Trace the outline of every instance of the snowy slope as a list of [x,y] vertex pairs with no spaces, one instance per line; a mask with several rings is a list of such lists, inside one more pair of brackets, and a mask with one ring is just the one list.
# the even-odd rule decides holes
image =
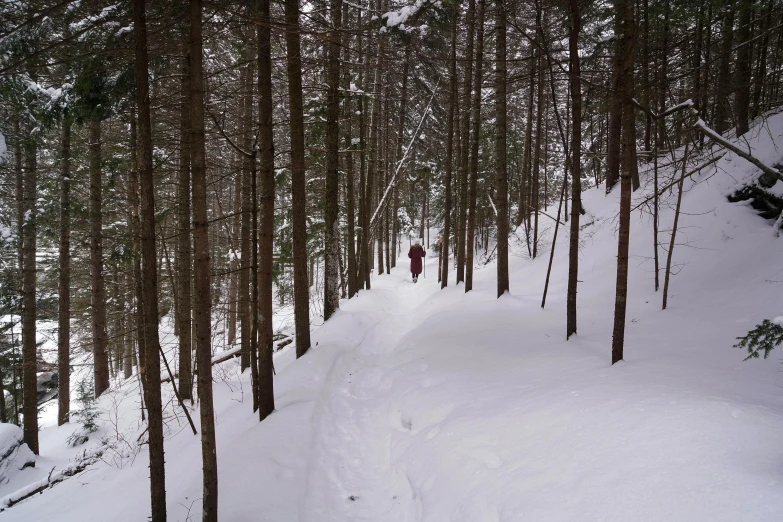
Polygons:
[[[653,289],[651,217],[636,212],[633,217],[625,362],[609,365],[615,281],[617,190],[606,197],[601,188],[584,193],[584,224],[580,271],[578,337],[565,341],[565,297],[568,231],[560,230],[546,310],[539,307],[549,253],[545,238],[539,259],[528,260],[519,245],[512,260],[511,294],[495,300],[495,264],[476,270],[475,291],[465,295],[461,286],[440,291],[435,278],[437,259],[428,259],[428,277],[411,284],[404,255],[391,275],[375,276],[372,290],[342,304],[341,312],[314,332],[312,352],[296,363],[290,346],[277,357],[277,412],[259,425],[250,411],[248,375],[239,376],[235,360],[225,364],[215,374],[221,520],[305,521],[484,522],[527,520],[587,520],[778,521],[783,513],[783,455],[777,443],[783,435],[783,378],[775,351],[771,360],[743,362],[744,353],[732,347],[734,339],[765,318],[783,315],[782,280],[783,241],[749,206],[729,203],[724,196],[759,172],[731,153],[686,183],[668,309],[661,312],[661,294]],[[119,466],[109,460],[3,512],[4,519],[21,521],[142,520],[149,514],[146,447]],[[166,442],[169,519],[182,521],[200,519],[200,446],[181,419],[170,418]],[[777,115],[750,138],[759,157],[771,166],[783,159],[783,117]],[[42,454],[60,452],[65,428],[42,431]],[[674,195],[663,201],[660,242],[668,246]],[[651,190],[645,186],[633,199],[640,202]]]

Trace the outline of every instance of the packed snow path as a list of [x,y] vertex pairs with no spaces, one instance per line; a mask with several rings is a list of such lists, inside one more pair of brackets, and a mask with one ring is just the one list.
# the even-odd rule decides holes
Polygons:
[[[728,351],[704,361],[704,352],[687,349],[704,331],[691,342],[686,317],[662,316],[665,326],[682,338],[667,350],[653,336],[662,326],[649,323],[629,336],[635,346],[645,344],[642,354],[633,354],[632,363],[609,367],[605,332],[612,322],[606,311],[583,309],[583,337],[566,343],[558,334],[562,328],[562,296],[556,297],[548,310],[540,310],[537,280],[518,289],[519,295],[494,299],[494,270],[479,271],[480,291],[465,295],[462,285],[440,291],[435,269],[438,260],[430,260],[429,277],[414,285],[408,279],[406,258],[392,274],[373,278],[373,290],[343,304],[342,319],[362,322],[367,332],[333,360],[313,412],[313,434],[299,521],[490,522],[528,520],[737,520],[740,513],[749,520],[775,520],[783,506],[779,460],[770,457],[763,444],[748,446],[747,441],[783,435],[779,395],[761,407],[742,374],[758,369],[742,363],[738,353]],[[772,393],[782,380],[773,378],[760,385]],[[710,324],[710,310],[695,323]],[[741,447],[741,462],[730,455]]]
[[[356,348],[337,357],[326,378],[324,396],[316,407],[313,421],[316,428],[307,474],[304,503],[304,520],[414,520],[417,495],[404,469],[396,465],[402,446],[394,433],[413,434],[414,428],[410,418],[404,418],[399,401],[405,397],[389,397],[396,375],[406,370],[417,374],[427,369],[426,363],[414,361],[401,367],[395,357],[398,347],[403,346],[415,332],[416,309],[424,303],[437,284],[437,276],[427,279],[421,276],[416,284],[402,277],[403,268],[397,268],[393,274],[374,278],[372,291],[358,307],[352,301],[343,302],[343,313],[350,313],[354,307],[360,313],[369,315],[374,322]],[[406,394],[416,395],[418,390],[430,384],[423,376],[406,389]]]

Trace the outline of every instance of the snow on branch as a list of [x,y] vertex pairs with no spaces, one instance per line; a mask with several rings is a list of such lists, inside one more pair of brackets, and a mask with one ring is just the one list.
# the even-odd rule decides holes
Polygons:
[[442,3],[441,0],[415,0],[414,4],[404,6],[397,10],[386,12],[380,16],[384,26],[381,28],[381,32],[385,32],[387,29],[396,28],[403,31],[410,32],[416,30],[427,31],[428,25],[422,25],[417,27],[413,27],[405,24],[411,19],[414,18],[423,10],[428,6],[441,7]]
[[694,102],[690,99],[684,101],[674,106],[667,108],[662,113],[657,113],[648,107],[641,104],[635,97],[631,99],[632,104],[654,119],[659,119],[670,115],[681,110],[694,107]]
[[398,175],[412,147],[414,141],[418,135],[423,123],[430,112],[431,104],[436,94],[440,81],[440,77],[436,84],[429,101],[420,120],[416,130],[413,134],[409,143],[402,157],[397,164],[394,174],[385,191],[370,221],[369,227],[372,232],[377,224],[378,214],[383,211],[387,203],[388,197],[392,189],[396,184]]
[[693,128],[699,131],[711,140],[736,154],[754,165],[764,172],[774,177],[779,180],[783,181],[783,174],[779,171],[766,165],[749,153],[744,151],[737,146],[726,139],[714,130],[709,127],[696,113],[695,109],[691,108],[692,113],[697,119],[693,126]]
[[490,193],[489,194],[489,191],[486,192],[489,199],[489,201],[494,211],[495,216],[498,217],[498,212]]

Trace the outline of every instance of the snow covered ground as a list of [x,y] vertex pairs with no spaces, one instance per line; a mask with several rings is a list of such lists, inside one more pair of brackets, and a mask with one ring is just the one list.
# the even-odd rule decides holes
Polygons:
[[[783,436],[783,376],[776,351],[770,360],[743,361],[745,354],[731,345],[762,319],[783,315],[783,240],[747,205],[729,203],[724,196],[758,172],[731,153],[686,183],[668,309],[661,312],[661,293],[653,290],[651,216],[634,213],[631,229],[631,258],[625,360],[611,367],[610,354],[615,282],[618,189],[606,197],[602,188],[585,192],[580,272],[578,337],[565,341],[565,299],[568,230],[560,230],[546,310],[540,307],[551,234],[546,235],[540,258],[529,260],[519,244],[511,261],[511,294],[495,299],[495,264],[477,269],[473,293],[452,285],[440,292],[436,276],[437,259],[427,259],[427,277],[412,285],[404,253],[393,273],[374,277],[371,290],[341,304],[341,312],[314,332],[312,353],[294,362],[293,345],[276,354],[276,413],[259,425],[251,411],[248,374],[239,375],[237,359],[216,368],[215,393],[220,484],[220,518],[227,521],[492,522],[526,520],[567,521],[778,521],[783,513],[783,452],[777,443]],[[6,521],[144,520],[149,515],[147,451],[134,449],[140,426],[135,402],[139,392],[131,383],[102,400],[102,406],[120,416],[101,433],[116,446],[85,471],[1,513]],[[199,520],[201,488],[200,444],[170,402],[166,448],[169,520]],[[0,497],[29,483],[65,455],[64,442],[74,427],[49,427],[41,432],[41,456],[37,470],[23,470],[13,484],[1,485]],[[778,114],[750,140],[761,159],[771,166],[782,159],[783,118]],[[663,201],[660,241],[668,246],[674,196]],[[649,195],[649,186],[633,196],[637,203]]]

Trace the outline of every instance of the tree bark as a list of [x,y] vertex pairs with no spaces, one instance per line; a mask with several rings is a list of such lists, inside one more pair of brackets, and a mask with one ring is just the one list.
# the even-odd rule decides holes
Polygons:
[[459,16],[458,5],[452,9],[451,36],[451,47],[449,61],[449,69],[450,81],[447,123],[447,138],[445,165],[444,191],[445,195],[444,214],[444,223],[442,237],[441,258],[441,288],[448,287],[448,267],[449,243],[451,230],[452,196],[452,173],[454,149],[454,121],[457,92],[456,45],[457,24]]
[[717,132],[721,134],[727,131],[731,125],[730,119],[731,105],[729,98],[732,90],[731,73],[731,58],[733,42],[733,29],[735,18],[735,0],[726,0],[724,4],[723,22],[721,31],[722,39],[716,91],[715,108],[714,127]]
[[509,225],[508,218],[508,184],[506,138],[507,124],[506,75],[506,13],[504,0],[496,0],[496,50],[495,79],[496,113],[495,137],[496,175],[496,192],[495,203],[497,210],[497,294],[498,298],[509,291],[508,246]]
[[340,234],[339,221],[339,134],[340,30],[342,15],[342,0],[330,0],[331,30],[328,36],[327,86],[326,115],[326,186],[324,218],[325,222],[324,320],[328,320],[339,308],[339,284],[340,280],[339,261],[339,238]]
[[[376,197],[377,205],[372,206],[376,208],[377,220],[374,227],[371,217],[370,228],[370,233],[375,235],[376,242],[377,264],[377,275],[379,276],[383,274],[384,267],[385,209],[381,208],[380,204],[387,181],[384,156],[386,141],[386,126],[385,124],[388,120],[388,90],[385,71],[382,76],[381,89],[383,93],[382,100],[379,104],[379,118],[375,121],[378,126],[376,145],[376,165],[375,170],[378,181],[376,189]],[[385,122],[382,128],[380,121]]]
[[[535,148],[532,161],[531,196],[531,204],[533,216],[533,222],[532,227],[533,231],[532,254],[533,259],[537,258],[538,248],[538,237],[540,202],[540,179],[541,157],[542,147],[546,147],[546,138],[545,133],[542,127],[545,109],[545,102],[547,97],[544,91],[544,59],[543,52],[538,52],[538,86],[537,88],[538,94],[536,114],[536,129]],[[540,40],[539,45],[544,46],[544,38],[542,26],[542,12],[540,2],[536,2],[536,15],[539,37]]]
[[530,78],[528,92],[528,100],[523,160],[523,168],[520,199],[521,203],[519,221],[518,225],[523,223],[524,226],[528,255],[532,257],[532,251],[530,241],[532,178],[532,149],[533,121],[536,85],[536,76],[538,59],[537,54],[538,50],[535,48],[531,50],[530,63]]
[[89,123],[89,158],[90,180],[90,254],[91,276],[91,309],[92,339],[94,363],[94,389],[95,397],[99,397],[109,386],[109,368],[107,344],[106,298],[103,270],[102,221],[102,171],[101,148],[101,121],[92,119]]
[[307,203],[306,198],[305,171],[304,121],[303,114],[301,57],[299,27],[299,0],[285,0],[287,67],[289,95],[289,105],[291,160],[291,174],[294,280],[294,309],[296,354],[299,358],[308,351],[311,345],[309,324],[309,291],[307,265],[308,260],[306,218]]
[[205,160],[203,57],[202,20],[202,0],[190,0],[191,109],[191,154],[195,273],[195,323],[197,339],[198,393],[200,408],[203,477],[202,518],[204,522],[216,522],[218,518],[218,479],[212,382],[210,257],[208,227],[206,167]]
[[577,334],[577,295],[579,251],[579,225],[581,209],[581,172],[582,114],[581,69],[579,53],[579,33],[581,29],[581,15],[579,5],[579,0],[570,0],[569,67],[569,74],[572,107],[571,162],[572,188],[572,199],[569,250],[569,265],[567,295],[567,339],[573,334]]
[[[473,87],[472,116],[471,121],[473,129],[471,134],[470,149],[470,170],[466,242],[465,292],[471,291],[473,284],[474,247],[475,241],[478,168],[478,158],[481,118],[481,89],[483,77],[484,24],[485,12],[485,0],[478,0],[476,18],[476,63]],[[522,202],[520,198],[520,213],[522,213]]]
[[467,34],[465,54],[464,82],[463,86],[461,110],[464,114],[460,131],[463,145],[460,152],[459,163],[459,173],[460,199],[457,232],[457,260],[456,283],[465,282],[466,244],[466,231],[468,207],[469,160],[471,120],[471,90],[473,79],[473,59],[475,24],[475,0],[468,0],[468,7],[466,15]]
[[[357,277],[356,237],[354,181],[353,136],[352,128],[353,116],[351,94],[347,93],[344,99],[345,110],[344,115],[346,124],[345,139],[345,147],[347,151],[345,160],[346,186],[347,238],[346,242],[347,254],[347,275],[348,295],[349,299],[358,293]],[[349,32],[343,32],[344,63],[350,63],[351,58],[350,37]],[[344,67],[344,89],[350,91],[350,68]],[[343,4],[343,17],[346,24],[350,22],[348,4]]]
[[[123,355],[123,374],[125,380],[132,378],[133,374],[133,368],[135,365],[135,337],[136,332],[135,317],[135,310],[133,298],[133,277],[127,275],[123,277],[124,291],[125,295],[123,313],[123,326],[125,333],[125,341]],[[134,263],[131,260],[131,271]]]
[[182,399],[193,400],[192,345],[192,306],[191,285],[192,281],[191,236],[191,183],[190,160],[190,59],[189,46],[185,44],[181,82],[180,133],[180,153],[178,195],[178,200],[177,277],[178,318],[179,378],[179,392]]
[[[368,288],[369,278],[367,271],[368,241],[366,235],[368,216],[367,218],[368,207],[366,199],[367,189],[366,148],[366,127],[365,123],[366,101],[366,96],[362,93],[359,97],[359,113],[358,117],[359,131],[359,161],[360,175],[358,197],[359,228],[357,240],[359,250],[357,254],[357,290]],[[360,89],[365,90],[367,85],[365,71],[368,58],[366,53],[362,53],[362,62],[359,68],[359,83]],[[363,48],[363,33],[360,32],[358,38],[358,48]],[[360,10],[357,16],[357,25],[362,26],[362,14]]]
[[[137,132],[137,118],[135,109],[131,109],[130,120],[130,168],[128,176],[129,225],[132,237],[132,243],[133,275],[135,304],[134,311],[137,344],[138,362],[140,369],[145,368],[146,353],[144,315],[144,304],[142,284],[141,257],[141,236],[139,186],[139,152]],[[141,386],[145,386],[144,376],[141,375]],[[142,403],[142,419],[144,416],[144,407]]]
[[763,112],[761,106],[762,96],[766,91],[765,84],[767,80],[767,58],[770,48],[770,35],[769,27],[772,22],[772,14],[774,7],[774,0],[767,0],[766,7],[761,17],[760,33],[764,35],[760,44],[757,62],[756,73],[754,76],[754,85],[753,89],[751,111],[749,117],[753,119]]
[[682,174],[678,183],[678,193],[673,224],[672,228],[665,272],[662,302],[662,310],[666,310],[668,301],[668,293],[671,271],[671,266],[675,244],[677,230],[681,207],[683,189],[688,157],[688,143],[687,141],[683,157]]
[[616,16],[620,26],[622,59],[618,61],[623,67],[618,71],[619,83],[622,87],[616,94],[623,104],[622,139],[622,152],[623,156],[621,178],[620,221],[618,239],[618,252],[615,307],[612,349],[612,365],[623,358],[627,293],[628,265],[632,179],[635,143],[634,111],[631,101],[633,94],[633,75],[635,27],[633,0],[621,0],[616,5]]
[[365,264],[366,289],[371,289],[371,275],[373,267],[373,260],[372,235],[370,229],[370,210],[373,206],[375,187],[375,177],[380,174],[377,170],[379,121],[381,114],[381,97],[377,94],[381,92],[381,72],[383,65],[383,57],[385,53],[385,39],[379,35],[377,47],[377,57],[373,80],[373,90],[376,94],[373,98],[372,108],[370,118],[370,144],[367,162],[366,191],[364,195],[365,203],[365,213],[363,227],[363,246],[367,251],[362,254]]
[[259,275],[261,283],[259,287],[259,347],[258,362],[259,368],[258,391],[259,420],[263,420],[274,411],[273,366],[273,331],[272,324],[273,302],[273,273],[274,210],[275,194],[274,162],[273,107],[271,48],[271,21],[269,0],[257,0],[258,13],[261,24],[257,27],[258,35],[258,53],[259,120],[260,167],[260,196],[261,202],[260,221]]
[[[621,37],[622,23],[620,17],[615,15],[615,32],[614,53],[612,59],[612,90],[608,100],[609,109],[608,120],[608,131],[606,163],[607,167],[606,184],[606,194],[610,192],[619,179],[620,175],[620,150],[623,115],[622,85],[623,77],[621,72],[624,68],[623,61],[624,57],[623,42]],[[621,4],[626,0],[615,0],[615,10],[621,9]]]
[[[232,204],[234,213],[232,226],[229,230],[228,246],[231,256],[229,267],[227,330],[227,345],[235,345],[237,338],[237,327],[239,315],[239,305],[238,298],[240,282],[240,260],[237,255],[241,250],[242,202],[241,198],[242,188],[242,174],[234,175],[234,188]],[[240,82],[243,86],[246,81],[246,75],[250,73],[246,66],[240,73]],[[236,167],[235,162],[232,166]]]
[[39,455],[37,393],[36,296],[37,276],[36,272],[37,232],[37,213],[36,209],[37,193],[37,145],[31,136],[24,145],[24,163],[22,231],[22,281],[23,285],[21,318],[22,326],[23,409],[24,423],[23,430],[24,440],[34,454]]
[[[238,287],[238,294],[240,325],[241,359],[240,364],[242,372],[249,367],[251,357],[250,350],[250,342],[252,323],[250,315],[250,288],[251,254],[250,233],[252,204],[251,199],[251,172],[254,168],[255,157],[243,155],[241,174],[241,203],[240,256],[241,268]],[[253,66],[252,62],[246,66],[248,70],[245,76],[245,82],[243,86],[243,99],[242,148],[247,152],[253,148],[253,92]]]
[[[59,245],[59,266],[58,317],[58,425],[63,425],[69,421],[70,407],[70,294],[71,272],[70,237],[71,221],[70,223],[71,132],[72,120],[67,113],[62,122],[60,216]],[[5,403],[4,397],[1,402]]]
[[166,521],[165,466],[163,439],[163,428],[160,374],[160,349],[158,329],[157,262],[155,239],[155,191],[153,173],[148,61],[145,0],[134,0],[134,22],[136,82],[138,117],[141,206],[141,220],[142,276],[141,280],[143,300],[145,363],[140,370],[145,383],[144,389],[148,415],[148,441],[150,456],[151,517],[153,522]]
[[751,33],[752,19],[752,13],[754,9],[754,0],[741,0],[740,7],[739,26],[737,30],[738,47],[734,78],[734,112],[737,124],[737,136],[745,134],[749,129],[750,97],[752,49]]

